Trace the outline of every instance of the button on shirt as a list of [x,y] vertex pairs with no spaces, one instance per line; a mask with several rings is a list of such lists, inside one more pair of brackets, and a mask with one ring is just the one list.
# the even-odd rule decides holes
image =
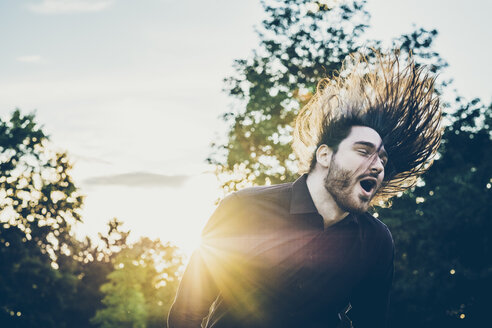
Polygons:
[[249,188],[230,195],[221,202],[204,229],[202,246],[192,256],[183,276],[173,305],[170,311],[168,321],[170,328],[191,327],[308,327],[336,327],[340,323],[339,314],[350,303],[352,307],[348,314],[355,328],[366,327],[385,327],[393,272],[393,242],[390,232],[384,224],[367,213],[358,215],[350,214],[340,221],[326,229],[309,193],[305,174],[293,183],[262,187]]

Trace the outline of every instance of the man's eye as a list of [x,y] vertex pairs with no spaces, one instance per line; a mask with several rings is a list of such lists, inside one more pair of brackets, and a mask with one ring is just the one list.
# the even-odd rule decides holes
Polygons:
[[364,149],[360,149],[356,151],[359,151],[357,152],[363,155],[367,155],[370,153],[366,150]]

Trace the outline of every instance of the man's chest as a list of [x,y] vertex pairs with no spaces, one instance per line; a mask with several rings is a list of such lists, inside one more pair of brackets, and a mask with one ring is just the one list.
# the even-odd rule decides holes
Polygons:
[[241,258],[241,268],[232,263],[238,281],[250,286],[244,286],[243,290],[252,290],[267,303],[280,308],[287,307],[294,310],[301,310],[305,307],[336,305],[345,301],[367,271],[370,264],[363,258],[362,245],[357,224],[346,224],[334,226],[324,231],[315,227],[279,217],[272,218],[258,217],[251,221],[254,225],[242,227],[241,231],[236,234],[236,242],[232,241],[235,255],[231,258]]

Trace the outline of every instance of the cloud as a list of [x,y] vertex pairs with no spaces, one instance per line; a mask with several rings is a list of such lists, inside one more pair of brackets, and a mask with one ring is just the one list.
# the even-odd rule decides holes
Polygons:
[[16,58],[17,61],[27,63],[38,63],[42,61],[41,56],[37,55],[27,55],[25,56],[20,56]]
[[69,13],[92,12],[96,12],[101,11],[107,8],[113,4],[115,0],[43,0],[39,3],[31,3],[27,5],[27,9],[37,13],[46,14],[62,14]]
[[141,186],[150,187],[179,187],[190,177],[183,175],[170,176],[143,172],[134,172],[123,174],[106,176],[94,177],[83,180],[85,184],[91,185],[110,186],[115,185],[133,187],[143,187]]

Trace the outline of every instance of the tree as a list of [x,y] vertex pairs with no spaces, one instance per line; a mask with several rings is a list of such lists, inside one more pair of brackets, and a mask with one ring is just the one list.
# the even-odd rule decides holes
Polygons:
[[458,98],[454,107],[458,109],[447,117],[452,123],[445,131],[439,158],[425,175],[419,185],[393,201],[392,209],[377,209],[378,213],[393,233],[396,248],[394,292],[392,298],[392,327],[470,327],[481,326],[487,322],[487,309],[490,304],[489,295],[485,287],[492,284],[491,242],[492,226],[490,215],[492,208],[491,176],[492,162],[490,150],[492,146],[492,105],[485,107],[476,99],[468,103]]
[[[164,325],[165,317],[177,287],[177,269],[182,263],[173,246],[145,239],[132,246],[127,245],[128,231],[121,230],[122,223],[115,218],[108,223],[108,233],[99,235],[104,246],[95,245],[88,237],[82,241],[76,240],[71,230],[73,223],[81,221],[80,212],[83,200],[70,174],[71,166],[67,153],[57,153],[50,150],[47,136],[35,120],[35,114],[24,115],[16,109],[8,120],[0,120],[0,327],[92,327],[90,320],[97,313],[93,322],[107,327],[107,322],[118,322],[137,327],[154,327]],[[126,265],[126,270],[113,270],[116,262]],[[120,321],[108,319],[107,314],[115,315]],[[118,313],[122,309],[132,311]]]
[[91,322],[103,328],[118,327],[165,327],[166,316],[177,289],[179,269],[182,265],[182,259],[178,256],[176,247],[167,244],[163,244],[158,240],[153,241],[147,238],[142,238],[139,242],[124,248],[113,259],[114,270],[108,276],[108,282],[101,286],[101,290],[105,296],[102,302],[106,307],[97,311]]
[[[81,221],[80,212],[83,200],[70,174],[71,166],[67,153],[57,153],[50,150],[48,137],[35,120],[35,114],[24,115],[16,109],[8,120],[0,120],[0,327],[90,327],[90,317],[104,318],[104,314],[119,314],[114,312],[104,312],[104,306],[120,310],[126,308],[116,307],[120,303],[129,307],[133,316],[123,313],[120,320],[136,327],[155,327],[164,325],[165,317],[177,287],[177,269],[182,263],[173,246],[145,239],[132,246],[127,245],[128,231],[122,230],[122,223],[116,219],[109,221],[107,233],[99,235],[102,246],[95,244],[88,238],[82,241],[75,239],[71,230],[73,223]],[[116,262],[126,264],[126,270],[113,270]],[[108,322],[107,318],[101,321],[95,320],[93,325]]]
[[[234,62],[235,74],[225,79],[225,91],[236,100],[236,110],[225,113],[222,117],[229,125],[227,140],[224,144],[216,143],[212,145],[212,153],[207,162],[216,165],[218,176],[223,183],[222,187],[226,193],[251,184],[265,184],[292,181],[297,177],[296,158],[291,149],[291,145],[294,120],[300,108],[308,102],[315,91],[317,83],[323,78],[330,78],[340,70],[343,62],[349,54],[369,48],[379,49],[380,45],[378,41],[361,39],[367,26],[368,14],[364,9],[365,1],[345,1],[339,4],[335,1],[273,0],[261,2],[267,15],[258,34],[260,38],[260,46],[249,59],[241,59]],[[435,71],[447,65],[431,48],[432,42],[438,31],[418,29],[407,35],[403,35],[393,41],[393,46],[406,53],[411,49],[419,61],[430,64]],[[368,60],[375,59],[368,51]]]
[[[391,306],[391,316],[394,327],[458,327],[479,326],[485,322],[486,309],[490,303],[484,287],[491,285],[490,240],[491,184],[491,107],[485,107],[477,100],[467,103],[458,98],[456,103],[447,104],[447,118],[451,123],[445,132],[439,158],[416,187],[394,200],[392,209],[377,209],[377,214],[391,228],[396,246],[394,291]],[[217,172],[226,193],[252,184],[280,183],[294,180],[296,176],[295,158],[290,148],[292,125],[297,112],[312,96],[319,79],[332,76],[341,68],[342,62],[349,53],[362,49],[360,45],[380,49],[381,42],[361,39],[366,26],[367,15],[364,10],[364,0],[331,7],[331,1],[273,0],[261,2],[267,15],[259,32],[260,46],[249,59],[235,60],[234,65],[236,73],[225,80],[227,93],[237,100],[235,109],[222,117],[229,125],[227,141],[212,145],[213,152],[208,161],[217,166]],[[440,72],[448,64],[431,48],[438,31],[419,28],[408,34],[401,35],[393,40],[393,47],[399,48],[402,54],[411,51],[417,64],[427,64],[433,72]],[[437,88],[437,93],[444,93],[449,81],[444,81]]]
[[108,282],[108,276],[113,270],[113,263],[114,259],[121,251],[127,247],[127,239],[130,232],[122,230],[123,223],[114,217],[113,219],[108,222],[108,229],[106,233],[99,233],[99,238],[103,244],[93,243],[91,239],[87,237],[82,242],[74,241],[75,246],[73,256],[64,258],[67,263],[71,264],[71,271],[77,278],[77,283],[75,293],[65,302],[70,304],[67,308],[65,317],[70,318],[70,326],[74,328],[78,327],[83,328],[94,326],[90,321],[97,311],[103,309],[104,306],[102,302],[104,294],[101,290],[101,286]]
[[36,123],[34,114],[23,115],[16,109],[8,120],[0,120],[0,305],[0,325],[12,327],[66,327],[66,322],[63,318],[63,312],[68,306],[63,300],[75,290],[76,278],[71,272],[60,268],[59,259],[72,251],[71,225],[80,219],[79,211],[83,200],[70,176],[71,165],[66,153],[53,153],[47,147],[48,137]]
[[248,183],[262,184],[294,180],[295,173],[295,160],[290,149],[292,123],[300,107],[309,100],[319,79],[331,75],[340,68],[342,60],[350,53],[357,50],[356,40],[366,27],[367,14],[363,9],[363,2],[357,1],[332,7],[325,1],[278,0],[261,2],[267,15],[258,34],[260,38],[260,48],[254,52],[252,58],[234,61],[236,74],[226,79],[226,93],[239,100],[239,105],[245,105],[243,109],[223,114],[223,118],[230,126],[227,145],[213,145],[214,152],[208,161],[217,166],[218,174],[226,176],[223,188],[227,191],[235,190]]

